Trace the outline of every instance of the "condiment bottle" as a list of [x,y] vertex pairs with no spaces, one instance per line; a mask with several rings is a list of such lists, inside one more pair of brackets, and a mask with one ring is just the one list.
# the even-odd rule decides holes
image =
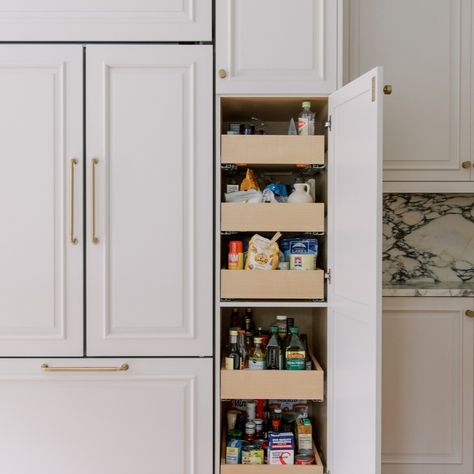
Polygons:
[[249,359],[249,369],[254,370],[265,370],[265,354],[261,347],[262,343],[262,338],[256,337],[254,339],[254,346],[250,354]]
[[245,434],[244,439],[247,441],[253,441],[256,439],[255,428],[255,423],[252,421],[248,421],[245,425]]
[[305,370],[305,363],[306,353],[304,345],[298,335],[299,331],[298,327],[294,327],[290,329],[291,333],[291,337],[290,342],[286,350],[285,358],[286,362],[286,370]]
[[240,357],[237,346],[237,341],[238,331],[232,328],[229,332],[230,340],[230,344],[225,355],[225,370],[238,370],[240,367]]
[[264,438],[263,433],[263,419],[257,418],[254,420],[255,426],[255,433],[256,439],[262,439]]
[[271,326],[271,337],[266,347],[266,369],[273,370],[279,370],[283,368],[283,358],[282,351],[278,335],[278,326]]
[[250,348],[247,343],[246,338],[246,334],[245,330],[241,329],[238,336],[238,349],[240,357],[240,368],[241,370],[249,368],[249,356]]
[[275,408],[272,415],[271,422],[271,431],[274,432],[280,432],[281,426],[281,413],[282,413],[281,409],[277,408]]
[[229,241],[228,268],[230,270],[243,270],[243,241]]
[[277,326],[279,330],[278,333],[281,340],[284,340],[286,336],[287,322],[287,316],[285,315],[277,315],[276,317],[276,321],[275,325]]

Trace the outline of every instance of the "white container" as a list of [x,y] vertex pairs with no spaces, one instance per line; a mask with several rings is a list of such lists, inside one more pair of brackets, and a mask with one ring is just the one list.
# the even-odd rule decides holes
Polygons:
[[305,183],[296,183],[294,185],[295,191],[290,195],[288,199],[288,203],[310,203],[314,202],[312,197],[310,193],[310,188],[309,184]]

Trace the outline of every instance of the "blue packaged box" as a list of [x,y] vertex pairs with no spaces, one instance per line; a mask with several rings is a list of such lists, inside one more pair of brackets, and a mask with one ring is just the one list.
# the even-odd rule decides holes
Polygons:
[[226,448],[226,464],[241,464],[242,448],[242,440],[232,439],[228,441]]

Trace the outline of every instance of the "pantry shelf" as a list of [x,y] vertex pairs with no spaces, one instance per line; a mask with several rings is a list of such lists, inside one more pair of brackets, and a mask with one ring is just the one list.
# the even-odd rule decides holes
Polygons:
[[321,135],[300,136],[284,135],[223,135],[221,138],[221,163],[226,164],[266,164],[270,165],[283,164],[315,164],[324,165],[325,161],[325,155],[324,151],[325,143],[325,137]]
[[218,303],[219,307],[224,308],[228,307],[231,308],[238,307],[245,308],[252,307],[259,308],[257,307],[266,308],[324,308],[328,307],[328,303],[325,301],[290,301],[292,302],[270,300],[262,301],[238,300],[239,301],[231,300],[223,300]]
[[274,473],[297,474],[324,474],[324,466],[320,456],[313,442],[313,449],[315,457],[315,464],[309,465],[275,465],[263,464],[259,465],[255,464],[225,464],[225,451],[226,443],[224,437],[222,442],[221,453],[221,463],[220,470],[221,474],[269,474]]
[[324,203],[301,203],[297,204],[281,203],[221,203],[221,231],[237,231],[242,232],[253,231],[320,232],[324,232],[325,228],[325,207]]
[[252,370],[248,369],[244,370],[229,370],[221,369],[221,399],[225,400],[230,399],[297,399],[324,400],[324,371],[312,354],[310,354],[314,368],[313,370]]
[[324,299],[324,271],[320,269],[308,271],[288,270],[229,270],[221,269],[221,299],[271,299],[290,300],[309,299],[313,300]]

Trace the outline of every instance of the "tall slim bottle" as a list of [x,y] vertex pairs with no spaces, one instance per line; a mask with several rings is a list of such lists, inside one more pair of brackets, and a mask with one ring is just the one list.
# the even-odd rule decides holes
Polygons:
[[266,368],[269,370],[281,370],[283,367],[283,356],[278,334],[279,330],[278,326],[271,326],[271,336],[268,343],[266,347]]

